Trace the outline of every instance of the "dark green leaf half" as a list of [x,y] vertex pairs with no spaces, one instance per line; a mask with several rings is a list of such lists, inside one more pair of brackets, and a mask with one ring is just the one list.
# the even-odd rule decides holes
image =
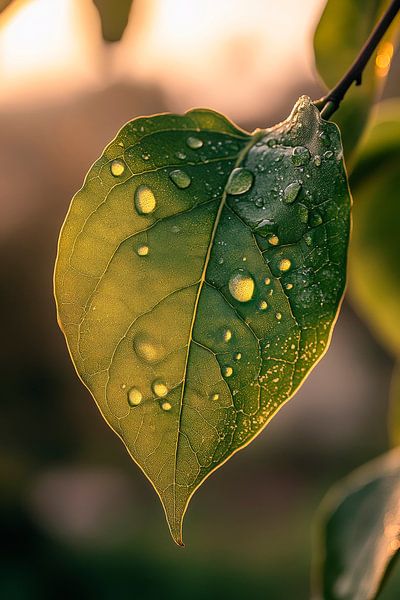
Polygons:
[[174,540],[181,544],[182,521],[189,499],[205,478],[258,434],[286,400],[291,397],[326,349],[344,289],[349,228],[350,200],[337,125],[322,120],[308,97],[302,97],[287,120],[272,128],[247,134],[216,112],[195,109],[182,116],[168,114],[132,120],[121,131],[90,170],[83,187],[74,198],[61,233],[55,276],[55,289],[59,319],[78,373],[90,390],[103,415],[159,493]]
[[[355,59],[387,4],[386,0],[328,0],[324,11],[315,33],[314,42],[315,58],[318,71],[328,88],[332,88],[342,77]],[[339,124],[342,133],[345,155],[347,162],[351,158],[366,124],[374,101],[378,92],[382,87],[383,80],[376,75],[373,56],[363,74],[362,85],[352,87],[346,95],[346,99],[332,119]],[[399,25],[395,23],[383,39],[393,41]]]
[[372,600],[378,593],[387,572],[399,550],[400,529],[400,450],[398,448],[359,469],[332,489],[322,504],[318,522],[318,535],[315,549],[315,559],[317,591],[324,600]]
[[352,191],[355,199],[354,208],[354,226],[352,236],[349,266],[349,280],[350,296],[355,306],[384,345],[395,354],[400,353],[400,237],[399,233],[400,215],[400,203],[399,199],[400,181],[400,101],[387,101],[381,105],[360,149],[351,179]]
[[116,42],[120,40],[128,23],[129,17],[133,0],[93,0],[94,3],[99,13],[101,22],[103,39],[108,42]]

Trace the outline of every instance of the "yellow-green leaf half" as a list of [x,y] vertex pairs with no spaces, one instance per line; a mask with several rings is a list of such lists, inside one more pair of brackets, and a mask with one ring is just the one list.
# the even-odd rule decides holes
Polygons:
[[350,202],[338,126],[321,120],[318,111],[307,97],[300,98],[288,120],[272,128],[248,134],[217,113],[207,110],[193,110],[182,116],[168,114],[136,119],[125,125],[90,170],[81,190],[75,195],[61,232],[55,275],[55,290],[59,320],[78,374],[95,399],[106,421],[124,442],[131,456],[151,481],[162,502],[173,538],[182,545],[182,520],[191,496],[209,474],[253,439],[296,390],[327,347],[345,285],[346,259],[349,232]]

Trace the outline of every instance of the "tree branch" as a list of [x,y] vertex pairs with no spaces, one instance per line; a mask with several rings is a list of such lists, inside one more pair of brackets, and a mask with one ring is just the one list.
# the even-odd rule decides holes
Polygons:
[[330,118],[339,107],[346,93],[354,82],[358,85],[361,85],[362,75],[364,70],[370,58],[384,35],[400,9],[400,0],[392,0],[389,6],[380,19],[354,61],[348,70],[342,78],[328,94],[314,103],[321,111],[321,116],[326,120]]

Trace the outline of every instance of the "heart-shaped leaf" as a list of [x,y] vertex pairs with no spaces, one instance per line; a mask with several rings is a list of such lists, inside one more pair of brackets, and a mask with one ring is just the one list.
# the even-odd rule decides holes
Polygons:
[[61,233],[55,276],[55,288],[59,320],[79,376],[90,390],[104,416],[159,493],[174,540],[181,544],[182,521],[189,499],[205,478],[238,450],[250,442],[297,389],[327,347],[344,288],[349,227],[350,200],[337,125],[322,121],[318,111],[307,97],[302,97],[287,120],[273,128],[246,134],[216,112],[195,109],[182,116],[168,114],[132,120],[121,131],[90,170],[83,187],[74,198]]
[[397,448],[354,472],[330,491],[321,507],[315,550],[315,580],[318,596],[326,600],[371,600],[377,596],[385,576],[398,553],[400,545],[400,449]]

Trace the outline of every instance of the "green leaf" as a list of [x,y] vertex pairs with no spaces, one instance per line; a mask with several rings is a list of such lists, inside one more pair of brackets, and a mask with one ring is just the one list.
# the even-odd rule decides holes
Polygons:
[[350,296],[356,308],[367,322],[372,330],[385,346],[396,355],[400,352],[400,264],[398,258],[400,254],[400,238],[399,234],[400,210],[398,191],[400,187],[400,100],[382,103],[360,149],[351,179],[351,186],[354,198],[354,219],[349,264],[349,284]]
[[324,600],[370,600],[376,597],[399,549],[400,523],[400,449],[397,448],[357,470],[333,488],[322,503],[318,523],[318,535],[315,549],[315,574],[317,591]]
[[94,3],[98,11],[101,20],[102,34],[105,41],[110,42],[116,42],[120,40],[128,23],[130,13],[132,4],[132,0],[118,0],[117,2],[114,0],[93,0]]
[[390,406],[388,418],[388,426],[390,439],[392,446],[400,446],[400,365],[397,364],[393,373],[390,392]]
[[344,289],[350,203],[339,133],[335,124],[321,121],[318,111],[307,97],[300,98],[288,120],[270,129],[245,133],[222,116],[209,110],[193,110],[182,116],[168,114],[132,120],[121,131],[90,170],[81,191],[74,198],[61,233],[55,276],[55,287],[59,320],[79,375],[96,400],[103,415],[159,493],[174,540],[181,544],[182,519],[190,498],[207,476],[253,439],[294,392],[326,350]]
[[[387,4],[386,0],[328,0],[324,11],[315,33],[314,44],[316,67],[327,87],[331,88],[339,81],[355,59]],[[362,85],[353,87],[349,90],[343,103],[334,115],[333,119],[341,129],[346,160],[349,161],[356,147],[368,119],[372,105],[382,87],[382,80],[375,73],[374,59],[371,59],[363,74]],[[386,41],[394,41],[395,31],[398,25],[394,24],[385,36]]]

